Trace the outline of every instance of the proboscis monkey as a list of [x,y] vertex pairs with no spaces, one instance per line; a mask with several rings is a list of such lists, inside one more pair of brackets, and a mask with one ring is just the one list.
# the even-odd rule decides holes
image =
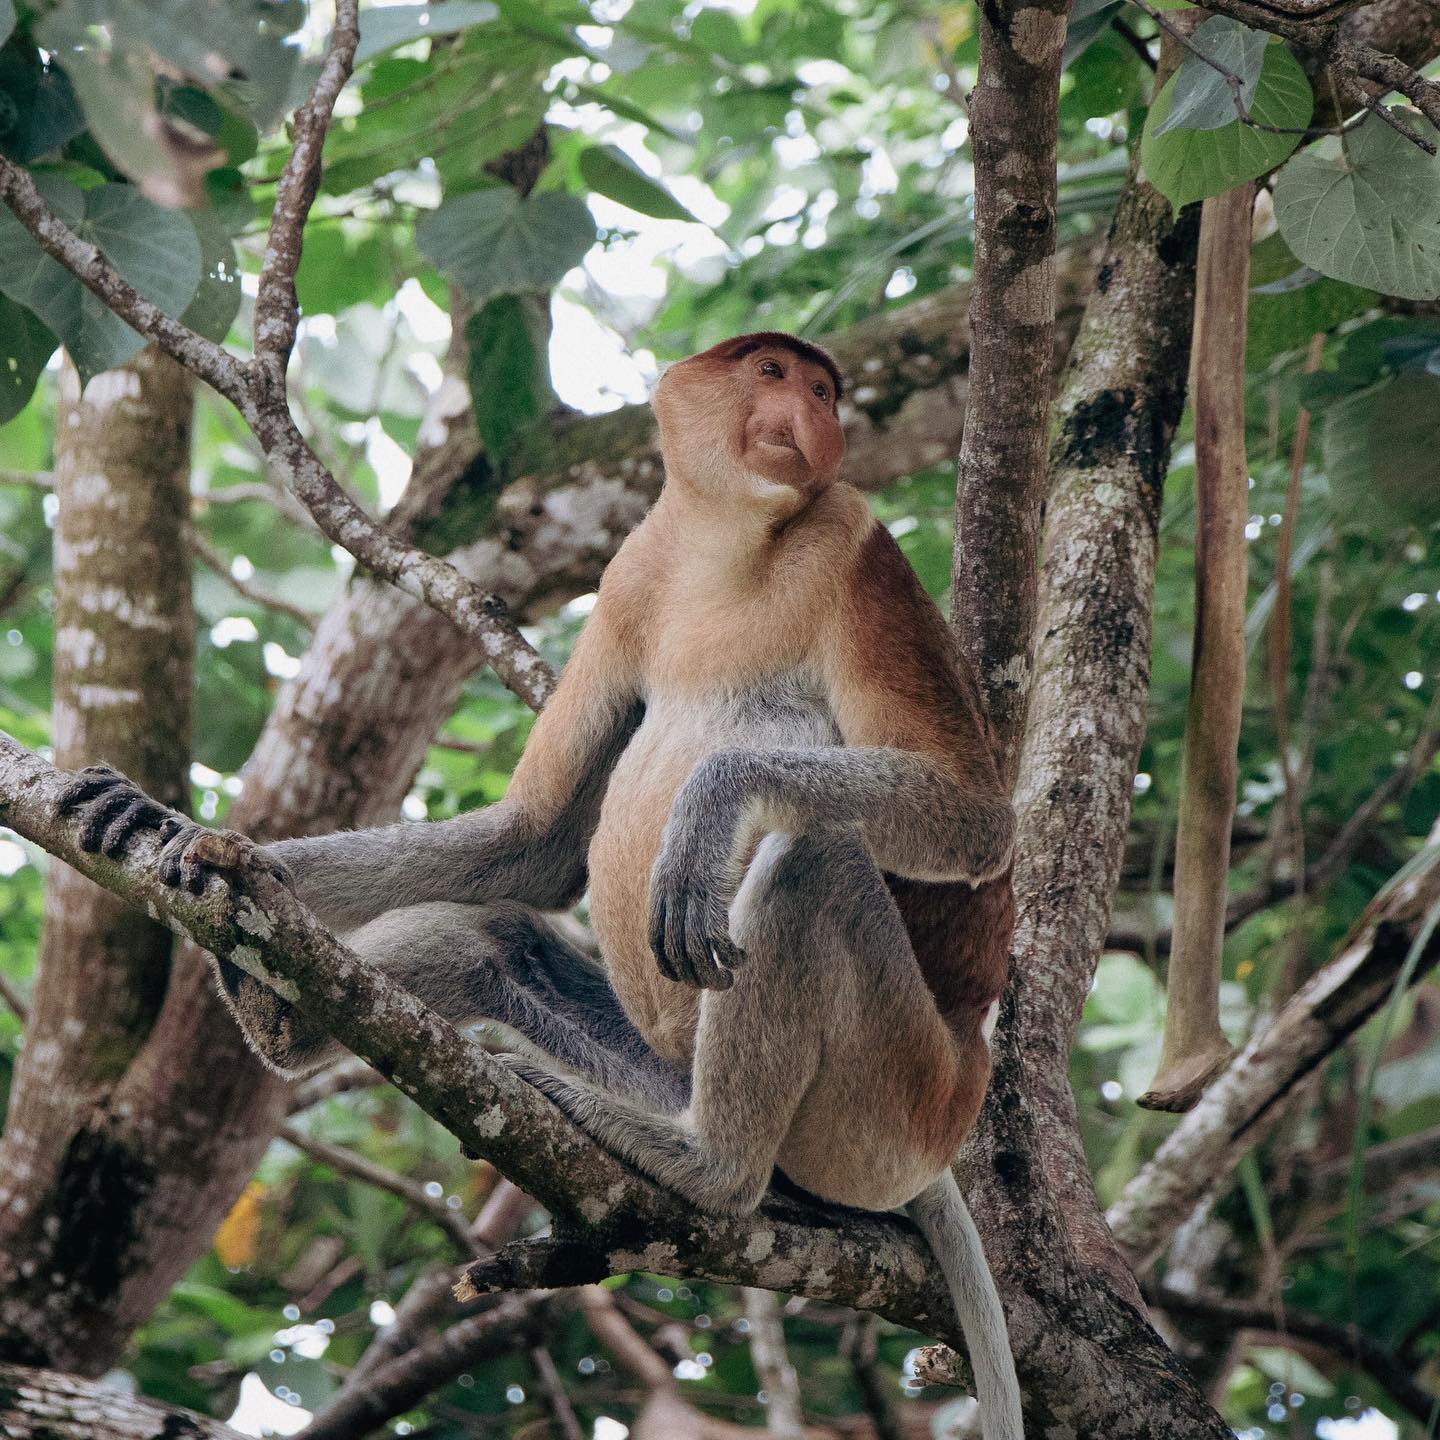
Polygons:
[[[1020,1403],[1001,1304],[950,1165],[980,1110],[1009,947],[1010,901],[976,911],[972,887],[1006,872],[1014,827],[975,687],[936,608],[857,490],[836,480],[844,450],[837,367],[822,350],[787,335],[763,332],[734,339],[670,368],[654,397],[667,475],[661,499],[609,565],[592,615],[500,803],[450,820],[279,842],[264,852],[288,871],[300,897],[353,947],[456,1022],[489,1017],[519,1033],[531,1053],[507,1061],[604,1145],[705,1210],[745,1213],[758,1204],[776,1165],[792,1182],[829,1201],[876,1210],[905,1207],[930,1242],[950,1283],[974,1366],[986,1440],[1021,1440]],[[139,825],[160,826],[170,837],[160,868],[168,882],[203,889],[207,867],[189,851],[197,827],[149,803],[113,771],[82,771],[70,803],[86,811],[86,845],[117,853]],[[264,985],[227,966],[221,980],[239,1021],[261,1055],[288,1074],[310,1069],[331,1055],[334,1043]],[[564,938],[541,913],[573,904],[588,883],[603,972]]]

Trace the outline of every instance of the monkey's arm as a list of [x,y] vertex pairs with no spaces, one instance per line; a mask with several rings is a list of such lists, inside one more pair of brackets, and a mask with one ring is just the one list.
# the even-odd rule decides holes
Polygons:
[[587,851],[613,765],[639,723],[641,708],[602,606],[598,606],[581,635],[553,696],[538,718],[503,801],[436,823],[404,823],[378,829],[283,841],[266,849],[293,874],[298,896],[330,924],[347,929],[397,907],[430,901],[477,902],[517,900],[543,910],[567,907],[585,888]]
[[1010,860],[1015,821],[994,757],[976,689],[952,647],[945,624],[887,532],[877,525],[861,552],[821,646],[830,704],[845,743],[842,747],[716,752],[697,765],[675,801],[651,881],[651,943],[663,974],[695,984],[722,987],[730,983],[725,968],[743,959],[729,937],[728,906],[739,879],[737,869],[762,831],[810,832],[839,826],[856,827],[881,870],[912,879],[979,883],[1003,873]]
[[[555,692],[536,723],[504,801],[439,823],[412,823],[284,841],[263,847],[263,854],[284,869],[301,899],[334,929],[349,930],[395,908],[427,901],[473,902],[512,899],[546,910],[572,904],[585,886],[587,849],[613,765],[639,722],[642,706],[602,603],[584,629]],[[92,767],[77,778],[69,808],[86,812],[85,848],[121,854],[130,835],[143,828],[158,828],[171,839],[160,861],[165,882],[201,891],[217,852],[213,843],[194,843],[214,834],[155,804],[109,767]]]

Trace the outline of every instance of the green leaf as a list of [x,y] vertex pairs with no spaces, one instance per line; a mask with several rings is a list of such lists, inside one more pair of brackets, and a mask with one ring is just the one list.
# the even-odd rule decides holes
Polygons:
[[1236,121],[1240,113],[1226,78],[1201,56],[1224,66],[1240,80],[1241,101],[1247,114],[1252,107],[1261,76],[1269,37],[1227,17],[1216,15],[1199,27],[1190,43],[1201,54],[1188,53],[1176,72],[1167,115],[1154,131],[1157,138],[1175,129],[1214,130]]
[[695,217],[663,186],[643,172],[630,157],[616,146],[597,145],[586,148],[579,157],[579,170],[586,184],[593,190],[622,205],[657,219],[694,221]]
[[1376,301],[1375,293],[1326,278],[1301,265],[1278,234],[1273,234],[1252,249],[1246,361],[1252,369],[1283,353],[1303,348],[1316,333],[1328,333],[1345,320],[1371,307]]
[[[1398,297],[1423,301],[1440,296],[1440,159],[1428,155],[1373,115],[1344,140],[1294,158],[1280,175],[1274,196],[1278,228],[1297,257],[1323,274]],[[1419,115],[1405,110],[1405,119],[1433,140],[1440,133]]]
[[416,227],[416,242],[422,254],[463,288],[473,301],[482,302],[498,294],[547,290],[583,258],[595,238],[595,225],[584,203],[574,196],[550,192],[523,198],[506,186],[466,194],[448,201],[422,219]]
[[54,336],[33,312],[0,294],[0,424],[8,423],[24,408],[33,393],[35,385],[58,344]]
[[1403,521],[1423,527],[1440,520],[1440,449],[1435,440],[1435,417],[1440,411],[1440,377],[1409,370],[1335,404],[1326,411],[1322,439],[1324,459],[1336,505],[1354,513],[1373,513],[1376,502]]
[[[1178,73],[1162,88],[1150,110],[1142,139],[1141,158],[1145,173],[1176,210],[1193,201],[1221,193],[1275,167],[1296,148],[1301,134],[1273,134],[1237,120],[1214,130],[1180,129],[1158,134],[1169,114]],[[1282,43],[1267,46],[1261,77],[1249,112],[1255,121],[1299,132],[1308,124],[1313,108],[1313,92],[1302,68]]]
[[234,244],[219,216],[214,211],[197,211],[190,216],[200,247],[201,278],[194,296],[181,317],[184,324],[201,335],[218,343],[224,340],[238,312],[242,298],[239,271]]
[[503,295],[491,300],[467,322],[466,333],[470,357],[469,381],[478,428],[487,454],[500,463],[538,418],[549,400],[547,319],[532,296]]
[[[57,176],[41,176],[36,183],[50,207],[80,237],[96,245],[141,294],[173,316],[181,315],[195,294],[201,278],[201,245],[187,215],[151,204],[131,185],[104,184],[84,192]],[[0,210],[0,291],[35,312],[69,350],[83,378],[123,363],[143,347],[143,339],[57,262],[45,254],[9,210]]]
[[489,0],[449,0],[443,5],[419,5],[401,4],[366,9],[363,14],[360,40],[356,56],[357,65],[399,45],[426,38],[456,34],[477,25],[492,23],[500,17],[500,8]]
[[[301,52],[285,40],[304,18],[305,6],[262,0],[64,0],[45,16],[36,38],[55,52],[82,50],[97,63],[113,63],[128,69],[132,64],[154,75],[176,73],[229,99],[264,129],[284,114]],[[61,64],[69,66],[72,56],[61,53]]]

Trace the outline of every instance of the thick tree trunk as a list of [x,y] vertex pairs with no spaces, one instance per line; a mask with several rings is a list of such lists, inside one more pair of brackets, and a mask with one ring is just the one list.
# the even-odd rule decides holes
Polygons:
[[[97,1353],[125,1272],[134,1263],[135,1207],[152,1185],[157,1156],[124,1145],[118,1091],[161,1010],[171,967],[171,932],[58,862],[49,873],[38,975],[0,1153],[0,1355],[75,1367],[104,1365]],[[187,808],[193,625],[186,540],[192,378],[174,362],[149,349],[121,369],[98,375],[84,388],[68,362],[61,374],[55,432],[55,618],[53,736],[57,763],[69,767],[107,760],[172,807]]]
[[1164,198],[1136,179],[1122,197],[1057,403],[1059,425],[1052,451],[1035,640],[1034,681],[1017,787],[1020,835],[1015,881],[1019,912],[1011,983],[997,1035],[996,1071],[982,1121],[966,1152],[966,1173],[986,1243],[1009,1303],[1031,1427],[1091,1440],[1218,1440],[1231,1434],[1147,1322],[1133,1277],[1105,1231],[1079,1134],[1067,1064],[1079,1016],[1104,940],[1128,826],[1133,775],[1145,729],[1152,604],[1161,495],[1171,442],[1183,405],[1196,254],[1195,212],[1174,219]]

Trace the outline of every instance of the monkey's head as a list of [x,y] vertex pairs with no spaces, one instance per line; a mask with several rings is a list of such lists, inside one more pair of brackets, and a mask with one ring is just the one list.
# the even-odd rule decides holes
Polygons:
[[715,497],[752,498],[805,502],[836,479],[846,444],[837,410],[843,384],[835,361],[818,346],[781,332],[761,332],[733,338],[671,367],[662,378],[653,400],[669,479],[700,488]]

